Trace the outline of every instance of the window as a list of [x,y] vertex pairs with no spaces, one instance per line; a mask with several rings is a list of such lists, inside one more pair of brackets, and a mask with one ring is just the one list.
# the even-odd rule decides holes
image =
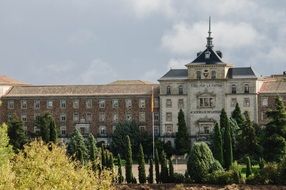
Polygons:
[[236,92],[236,85],[234,84],[232,84],[231,90],[232,94],[236,94],[237,90]]
[[132,100],[130,99],[126,99],[126,108],[130,109],[131,107],[132,109]]
[[65,109],[66,107],[66,100],[62,99],[61,101],[60,99],[60,107],[61,109]]
[[166,134],[172,134],[173,132],[173,124],[166,124],[165,127]]
[[113,126],[112,127],[112,132],[113,134],[116,129],[116,125],[115,125]]
[[114,113],[113,116],[113,122],[117,123],[118,121],[118,113]]
[[21,100],[21,109],[27,109],[27,100]]
[[264,106],[264,107],[268,106],[268,97],[263,97],[262,100],[262,106]]
[[78,109],[79,107],[79,100],[77,99],[75,100],[73,100],[73,107],[74,109]]
[[211,71],[211,79],[216,79],[216,71]]
[[99,101],[99,108],[105,108],[105,100],[101,99]]
[[92,99],[87,99],[86,102],[86,108],[88,109],[92,108]]
[[235,98],[231,98],[231,107],[235,107],[237,103],[237,99]]
[[154,135],[157,136],[159,135],[159,126],[154,126]]
[[244,93],[249,93],[249,86],[250,85],[246,84],[244,86]]
[[244,98],[244,101],[243,106],[246,107],[250,107],[250,99],[248,98]]
[[86,121],[90,122],[91,120],[92,122],[92,114],[89,112],[87,112],[86,115]]
[[146,118],[145,117],[145,112],[140,112],[139,115],[139,122],[145,122]]
[[34,103],[34,109],[40,109],[40,100],[35,100]]
[[172,100],[170,99],[166,99],[166,106],[167,108],[171,108],[172,106]]
[[119,106],[119,101],[117,99],[113,99],[112,102],[112,108],[118,108]]
[[145,126],[139,126],[139,128],[140,132],[144,132],[145,130]]
[[201,71],[196,71],[196,77],[197,79],[201,79]]
[[171,87],[169,86],[167,86],[166,93],[168,95],[172,94],[171,93]]
[[183,95],[183,86],[181,85],[179,85],[179,90],[178,88],[179,94],[179,95]]
[[9,100],[8,103],[8,109],[14,109],[14,100]]
[[47,100],[47,108],[50,109],[53,107],[53,100]]
[[179,109],[183,109],[184,107],[184,99],[178,99],[178,107]]
[[40,132],[40,128],[36,126],[34,126],[34,133],[39,134]]
[[154,121],[159,121],[159,113],[157,112],[155,113],[154,114]]
[[21,114],[21,121],[25,123],[26,121],[27,123],[27,114]]
[[215,106],[215,101],[213,97],[200,97],[199,100],[199,107],[202,108],[210,108]]
[[79,113],[78,112],[74,112],[73,115],[73,121],[75,122],[79,121]]
[[167,112],[166,115],[166,121],[168,122],[172,122],[172,113],[171,112]]
[[39,113],[34,113],[34,120],[37,120],[39,116],[40,118],[41,114]]
[[12,118],[12,113],[8,113],[7,116],[8,121],[10,121]]
[[100,122],[104,122],[105,120],[105,113],[101,112],[99,114],[99,120]]
[[139,102],[139,107],[141,108],[145,108],[146,104],[145,106],[145,99],[140,99]]
[[61,126],[60,128],[60,132],[61,136],[65,136],[66,134],[66,126]]
[[106,126],[100,126],[99,129],[99,133],[101,136],[105,136],[107,133]]
[[205,54],[205,59],[210,59],[210,56],[211,52],[210,51],[206,51]]
[[66,120],[66,114],[65,113],[61,113],[60,116],[60,120],[61,122],[65,122]]
[[158,98],[154,98],[154,107],[157,108],[159,107],[159,99]]
[[132,114],[130,113],[126,113],[126,119],[127,121],[131,121],[132,119]]
[[198,134],[210,134],[210,131],[213,125],[213,123],[199,123],[199,130]]

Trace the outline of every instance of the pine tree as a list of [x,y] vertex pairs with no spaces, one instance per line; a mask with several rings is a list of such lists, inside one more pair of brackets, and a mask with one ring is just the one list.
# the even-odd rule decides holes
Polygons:
[[168,171],[167,160],[166,155],[164,151],[165,150],[162,150],[161,155],[161,160],[162,158],[161,163],[161,174],[160,178],[163,183],[167,183],[168,182],[168,178],[169,176]]
[[176,134],[175,142],[176,150],[178,155],[182,155],[188,152],[189,148],[189,137],[187,128],[184,115],[184,112],[180,109],[179,113],[178,114],[178,132]]
[[139,155],[138,164],[139,164],[138,168],[138,172],[139,176],[138,175],[139,180],[139,184],[140,182],[141,184],[146,183],[146,179],[145,166],[144,154],[142,145],[140,143],[139,150]]
[[127,146],[126,161],[125,167],[126,175],[126,179],[127,183],[132,183],[133,176],[132,171],[132,162],[133,164],[132,157],[132,149],[130,139],[128,135],[126,137]]
[[154,171],[153,166],[153,159],[150,159],[149,166],[149,171],[148,182],[149,184],[153,184],[154,182],[154,180],[153,169]]
[[242,114],[238,103],[237,102],[234,110],[231,115],[231,116],[237,123],[240,128],[242,128],[244,123],[244,118]]
[[84,139],[82,135],[81,134],[77,128],[72,135],[72,136],[68,145],[68,152],[71,156],[75,156],[74,158],[81,162],[81,163],[85,163],[85,162],[88,158],[88,150],[84,141]]
[[18,152],[19,150],[23,149],[24,143],[25,145],[28,141],[28,138],[23,128],[23,124],[20,119],[15,116],[17,115],[13,115],[11,119],[8,123],[8,127],[9,145],[10,143],[13,147],[14,151]]
[[122,167],[120,155],[118,153],[118,183],[122,184],[121,183],[125,180],[124,179],[122,172]]
[[229,125],[225,125],[224,136],[224,165],[226,169],[229,169],[233,162],[233,158],[232,141],[230,127]]
[[213,150],[214,148],[213,154],[214,158],[219,161],[222,166],[223,164],[223,149],[222,136],[220,128],[218,124],[219,123],[216,123],[214,129],[214,135]]
[[98,154],[97,152],[96,141],[93,135],[90,133],[88,139],[89,156],[90,161],[94,162],[97,158],[97,154]]
[[159,156],[157,148],[155,151],[155,174],[156,182],[159,183],[161,182],[160,178],[160,174],[159,161]]
[[169,166],[169,183],[172,182],[173,182],[174,176],[174,169],[173,164],[171,158],[168,160]]
[[57,131],[57,130],[55,122],[53,118],[51,116],[50,119],[50,125],[49,123],[50,131],[50,137],[49,141],[55,143],[57,142],[57,136],[58,138]]
[[249,157],[248,156],[246,157],[247,161],[247,165],[246,172],[246,177],[250,176],[252,174],[252,170],[251,161]]

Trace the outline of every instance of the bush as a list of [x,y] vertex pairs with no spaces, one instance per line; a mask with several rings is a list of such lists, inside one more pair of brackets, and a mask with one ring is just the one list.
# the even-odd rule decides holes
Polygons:
[[178,173],[174,173],[173,176],[173,181],[171,182],[176,183],[185,183],[186,181],[185,176],[182,174]]
[[223,172],[224,170],[219,161],[217,160],[216,160],[211,164],[210,168],[209,173],[218,172]]
[[278,171],[277,164],[271,163],[269,163],[265,165],[263,169],[262,169],[255,175],[249,177],[246,181],[247,184],[277,184],[278,175]]
[[221,185],[223,185],[235,183],[240,183],[240,180],[238,180],[238,177],[236,172],[232,170],[230,170],[223,172],[224,171],[219,171],[209,174],[208,177],[207,183]]
[[286,185],[286,157],[284,157],[284,159],[279,163],[278,168],[278,183],[284,185]]

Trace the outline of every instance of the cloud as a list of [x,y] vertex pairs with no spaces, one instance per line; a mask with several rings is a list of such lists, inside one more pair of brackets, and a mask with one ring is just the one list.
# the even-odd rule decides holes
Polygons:
[[[172,30],[164,34],[161,39],[161,46],[174,53],[181,54],[188,54],[191,52],[195,52],[203,49],[202,44],[206,44],[206,39],[208,28],[208,22],[198,22],[191,25],[184,22],[178,23],[180,24],[175,24],[172,28]],[[214,44],[219,44],[220,47],[228,49],[240,48],[253,45],[255,42],[260,41],[262,37],[258,33],[253,26],[247,23],[237,23],[217,22],[212,25],[212,29],[214,40]]]
[[94,32],[87,30],[78,30],[80,31],[76,31],[69,35],[67,39],[68,43],[75,45],[82,45],[91,43],[95,41],[96,39],[96,34],[95,36]]
[[171,59],[170,61],[169,59],[168,65],[168,69],[172,68],[173,69],[184,69],[186,68],[185,65],[191,62],[190,61],[189,59]]

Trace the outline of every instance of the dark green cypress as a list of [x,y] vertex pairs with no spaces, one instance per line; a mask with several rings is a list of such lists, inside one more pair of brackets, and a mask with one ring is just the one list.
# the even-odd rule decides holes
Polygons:
[[121,183],[125,180],[124,179],[122,172],[122,169],[121,158],[119,154],[118,155],[118,183],[122,184]]
[[159,156],[157,148],[155,151],[155,174],[156,182],[158,183],[162,182],[160,180],[160,173],[159,160]]
[[91,161],[95,161],[97,158],[97,152],[96,141],[93,135],[90,133],[88,139],[89,154],[89,158]]
[[101,164],[103,170],[106,166],[106,162],[105,151],[103,144],[101,147]]
[[222,166],[223,164],[223,148],[222,137],[221,130],[218,124],[219,123],[216,123],[214,129],[214,135],[213,150],[214,150],[213,153],[215,159],[219,161]]
[[55,122],[53,118],[51,116],[50,119],[50,125],[49,123],[50,131],[50,142],[56,143],[57,141],[57,131]]
[[226,165],[224,165],[226,169],[229,169],[233,162],[233,158],[232,141],[230,129],[230,126],[228,125],[225,126],[224,135],[224,164]]
[[178,114],[178,132],[176,134],[175,143],[176,151],[178,155],[182,155],[188,152],[189,148],[189,137],[187,128],[184,115],[184,112],[180,109],[179,113]]
[[154,182],[154,178],[153,171],[154,173],[153,169],[154,171],[153,166],[153,159],[150,159],[149,166],[149,171],[148,182],[149,184],[153,184]]
[[224,109],[221,110],[220,119],[220,125],[221,129],[225,129],[228,125],[229,127],[229,121],[226,113]]
[[252,170],[251,161],[249,157],[247,155],[246,159],[247,163],[246,173],[246,177],[250,176],[252,174]]
[[169,183],[172,183],[174,178],[174,169],[173,164],[171,158],[168,160],[169,166]]
[[236,122],[241,129],[244,123],[244,118],[242,112],[241,114],[241,110],[238,103],[237,102],[234,110],[231,115],[231,116]]
[[166,155],[164,151],[165,150],[162,150],[161,155],[162,160],[161,161],[161,174],[160,178],[163,183],[167,183],[168,181],[169,176],[168,171],[167,160]]
[[138,168],[138,172],[139,176],[138,175],[139,181],[139,183],[143,184],[146,183],[146,179],[145,164],[144,154],[142,145],[140,143],[139,150],[139,155],[138,164],[139,164]]
[[126,137],[127,146],[126,161],[125,167],[126,175],[126,179],[127,183],[132,183],[133,176],[132,171],[132,163],[133,165],[132,156],[132,149],[130,139],[128,135]]

